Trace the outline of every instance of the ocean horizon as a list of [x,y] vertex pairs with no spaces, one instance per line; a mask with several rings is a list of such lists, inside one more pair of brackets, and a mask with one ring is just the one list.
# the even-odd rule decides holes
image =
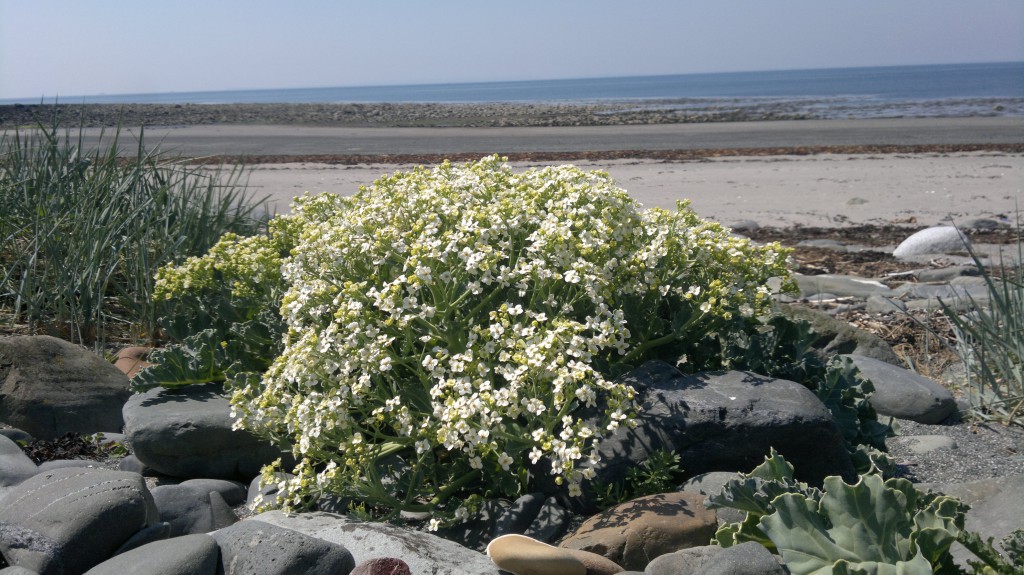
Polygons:
[[909,116],[1024,116],[1024,62],[998,62],[994,63],[870,67],[593,78],[375,86],[291,88],[150,93],[2,99],[0,105],[53,103],[72,104],[323,104],[388,103],[457,104],[461,103],[578,104],[618,102],[643,108],[690,109],[781,107],[792,113],[824,118],[853,118]]

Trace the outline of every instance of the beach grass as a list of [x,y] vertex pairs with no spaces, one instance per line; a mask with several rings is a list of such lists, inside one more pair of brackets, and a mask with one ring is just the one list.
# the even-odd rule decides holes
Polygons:
[[151,298],[155,271],[162,265],[206,252],[224,232],[257,233],[266,220],[266,200],[258,200],[246,189],[244,166],[220,169],[190,165],[145,146],[141,133],[133,143],[117,128],[101,137],[101,145],[84,149],[81,129],[64,129],[55,122],[5,131],[0,137],[0,241],[5,248],[0,253],[0,316],[12,325],[24,325],[28,333],[46,333],[101,349],[116,333],[118,339],[155,342],[159,339],[157,318],[161,312]]
[[972,250],[971,254],[974,264],[986,284],[989,302],[983,306],[968,296],[969,312],[956,311],[960,307],[943,303],[943,310],[953,327],[955,335],[955,349],[965,364],[968,395],[972,415],[978,419],[999,421],[1007,425],[1015,424],[1024,425],[1024,266],[1024,247],[1018,213],[1016,256],[1011,266],[1004,259],[998,267],[990,271]]

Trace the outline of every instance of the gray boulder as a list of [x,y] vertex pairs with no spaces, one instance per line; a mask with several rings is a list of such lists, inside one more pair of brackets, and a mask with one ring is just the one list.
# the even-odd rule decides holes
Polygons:
[[648,564],[644,572],[647,575],[781,575],[788,573],[765,547],[755,542],[747,542],[728,548],[723,548],[716,546],[702,546],[685,549],[658,557]]
[[282,456],[282,451],[248,432],[233,430],[229,403],[219,384],[203,384],[172,390],[157,388],[132,396],[124,405],[125,432],[136,456],[145,466],[165,475],[184,478],[212,478],[249,480],[259,474],[262,466]]
[[791,321],[807,321],[817,338],[813,347],[827,357],[836,354],[856,354],[896,365],[902,365],[902,361],[893,351],[889,344],[874,334],[854,327],[846,322],[837,320],[825,313],[800,305],[780,305],[777,310]]
[[946,419],[957,410],[956,402],[949,391],[932,380],[910,371],[876,359],[853,354],[846,356],[851,359],[863,376],[873,383],[875,390],[869,401],[878,414],[929,424],[938,423]]
[[893,257],[900,258],[928,254],[945,254],[963,252],[970,248],[970,242],[966,235],[956,228],[951,226],[937,226],[918,231],[910,236],[898,245],[893,252]]
[[[400,557],[408,564],[412,573],[421,574],[470,575],[498,575],[498,569],[485,555],[449,541],[424,532],[414,531],[383,523],[360,522],[341,515],[319,512],[288,516],[278,511],[271,511],[255,516],[258,521],[290,529],[342,545],[361,561],[379,557]],[[241,522],[229,529],[234,529],[250,521]]]
[[246,520],[212,534],[221,549],[221,565],[224,575],[283,575],[301,573],[305,575],[348,575],[356,565],[353,556],[343,545],[258,520]]
[[223,498],[217,491],[209,491],[202,487],[180,484],[156,486],[151,491],[161,521],[166,522],[171,526],[171,537],[193,534],[206,533],[232,525],[237,521],[237,517]]
[[[965,528],[980,534],[983,540],[993,538],[997,544],[1002,539],[1016,529],[1024,529],[1024,475],[1019,474],[1003,477],[977,480],[963,483],[941,484],[922,484],[917,487],[922,490],[930,489],[955,497],[971,507],[966,515]],[[958,564],[964,565],[966,559],[974,559],[973,555],[958,543],[954,543],[951,552]]]
[[202,479],[192,479],[184,481],[179,485],[197,488],[204,492],[217,492],[224,500],[228,505],[233,506],[239,505],[245,502],[247,497],[247,486],[239,482],[226,480],[201,478]]
[[[594,469],[602,482],[615,482],[625,478],[629,469],[645,461],[652,452],[666,448],[680,455],[682,468],[690,476],[713,471],[748,471],[761,463],[773,447],[795,466],[801,479],[818,485],[828,474],[852,478],[855,474],[843,437],[830,412],[812,392],[798,383],[737,371],[684,375],[665,362],[651,360],[618,380],[635,388],[642,409],[636,429],[621,427],[599,446],[600,461]],[[585,509],[591,502],[585,498],[582,503]]]
[[0,339],[0,421],[24,430],[36,438],[51,440],[70,432],[87,434],[99,431],[120,430],[123,424],[121,408],[130,395],[128,378],[119,370],[95,354],[68,342],[48,336],[13,336]]
[[109,558],[134,534],[157,519],[157,512],[151,496],[142,477],[134,473],[84,468],[66,468],[38,474],[8,491],[0,503],[0,551],[9,563],[37,571],[41,575],[81,573]]
[[114,557],[87,571],[85,575],[117,575],[136,574],[159,575],[216,575],[219,564],[220,551],[216,541],[211,536],[204,534],[196,534],[150,543]]
[[5,436],[0,435],[0,487],[8,487],[18,484],[39,472],[37,465],[26,455],[17,443]]

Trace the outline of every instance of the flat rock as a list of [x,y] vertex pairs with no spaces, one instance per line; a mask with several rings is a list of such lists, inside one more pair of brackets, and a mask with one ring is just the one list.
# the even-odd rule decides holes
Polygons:
[[873,383],[875,390],[869,401],[878,414],[929,424],[939,423],[947,418],[957,410],[956,402],[949,391],[934,381],[910,371],[876,359],[851,354],[847,356],[852,360],[863,376]]
[[852,276],[828,274],[818,275],[810,275],[794,274],[792,278],[796,281],[801,297],[812,299],[821,294],[827,293],[840,297],[853,297],[865,299],[873,295],[889,296],[893,294],[891,288],[876,280]]
[[957,443],[953,438],[943,435],[915,435],[913,436],[902,436],[893,438],[889,440],[892,443],[902,444],[913,454],[921,455],[942,449],[957,449]]
[[898,245],[893,252],[893,257],[900,258],[930,254],[947,254],[967,251],[970,247],[970,242],[966,235],[955,227],[949,226],[937,226],[921,230],[910,236]]
[[641,497],[613,507],[587,520],[560,543],[562,547],[587,551],[601,555],[626,569],[643,570],[651,560],[659,556],[690,547],[708,545],[717,528],[717,521],[714,512],[704,507],[704,497],[693,493],[677,492]]
[[161,575],[216,575],[219,564],[220,551],[216,541],[211,536],[204,534],[195,534],[150,543],[118,555],[90,569],[85,575],[117,575],[138,574]]
[[487,555],[498,568],[514,575],[587,575],[587,567],[568,550],[553,546],[522,535],[510,534],[495,538],[486,548]]
[[[409,566],[411,571],[416,574],[443,573],[447,575],[498,575],[498,570],[486,555],[430,534],[403,528],[388,524],[356,521],[342,515],[320,512],[288,516],[278,511],[270,511],[254,517],[259,521],[287,528],[342,545],[361,561],[377,557],[401,557]],[[239,522],[234,528],[251,520]]]
[[219,545],[221,552],[221,565],[224,575],[282,575],[294,573],[308,575],[348,575],[356,565],[353,556],[343,545],[257,520],[246,520],[211,534]]
[[11,426],[22,429],[38,439],[53,440],[69,432],[89,434],[99,431],[120,430],[123,424],[121,407],[131,394],[128,377],[97,355],[81,347],[50,336],[12,336],[0,338],[0,420]]
[[0,503],[0,550],[10,563],[35,570],[42,575],[84,572],[113,555],[129,538],[148,524],[157,521],[157,512],[151,496],[142,477],[134,473],[86,468],[65,468],[35,475],[8,491]]
[[165,475],[183,478],[209,478],[249,480],[258,475],[263,466],[282,456],[281,450],[245,431],[233,430],[229,402],[218,384],[203,384],[172,390],[157,388],[131,396],[124,406],[125,433],[128,437],[135,455],[145,466]]
[[[930,489],[956,497],[971,507],[966,515],[965,528],[980,534],[983,540],[993,538],[996,543],[1016,529],[1024,529],[1024,475],[1019,474],[1003,477],[977,480],[963,483],[941,484],[922,484],[917,487],[922,490]],[[951,552],[959,564],[964,565],[964,559],[974,559],[973,555],[958,543],[954,543]]]
[[765,547],[755,542],[748,542],[727,548],[713,546],[696,547],[661,556],[653,560],[645,571],[645,575],[783,575],[788,573]]

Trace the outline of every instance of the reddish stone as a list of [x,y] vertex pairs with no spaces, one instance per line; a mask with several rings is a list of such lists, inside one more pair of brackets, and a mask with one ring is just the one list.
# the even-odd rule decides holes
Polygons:
[[395,558],[374,558],[359,563],[350,573],[350,575],[411,575],[410,568],[403,560]]

